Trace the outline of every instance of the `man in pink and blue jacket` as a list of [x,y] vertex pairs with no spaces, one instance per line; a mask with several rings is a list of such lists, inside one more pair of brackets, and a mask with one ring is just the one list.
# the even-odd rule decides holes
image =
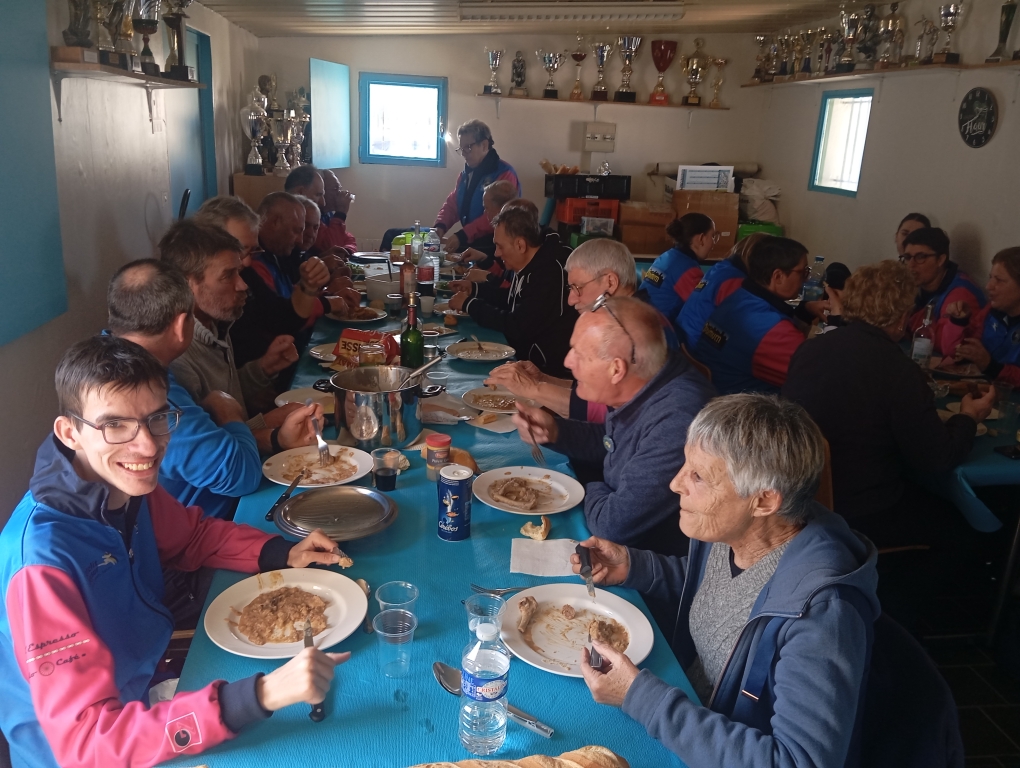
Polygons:
[[296,545],[249,527],[207,517],[197,507],[184,507],[157,484],[159,465],[181,413],[167,404],[168,376],[156,358],[131,341],[99,335],[71,347],[57,368],[56,387],[61,414],[40,448],[30,488],[0,535],[0,676],[5,682],[0,702],[0,728],[10,745],[12,764],[18,768],[86,766],[151,766],[181,754],[195,755],[235,736],[242,727],[269,717],[274,710],[299,702],[320,703],[326,696],[334,670],[349,654],[327,654],[310,647],[275,672],[234,682],[216,681],[197,691],[178,694],[172,700],[148,706],[149,685],[173,629],[172,615],[164,604],[163,565],[187,571],[206,566],[249,572],[339,562],[334,543],[318,531]]

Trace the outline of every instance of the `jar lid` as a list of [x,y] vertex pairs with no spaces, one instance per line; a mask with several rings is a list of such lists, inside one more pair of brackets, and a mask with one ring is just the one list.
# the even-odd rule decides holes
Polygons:
[[448,435],[439,433],[426,436],[426,445],[431,447],[438,448],[447,447],[451,445],[452,441],[452,437]]

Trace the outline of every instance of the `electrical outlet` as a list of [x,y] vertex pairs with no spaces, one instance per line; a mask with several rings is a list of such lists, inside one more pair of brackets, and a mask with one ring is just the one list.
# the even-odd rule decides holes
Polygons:
[[590,152],[614,152],[616,135],[616,124],[612,123],[594,122],[585,123],[585,131],[584,150]]

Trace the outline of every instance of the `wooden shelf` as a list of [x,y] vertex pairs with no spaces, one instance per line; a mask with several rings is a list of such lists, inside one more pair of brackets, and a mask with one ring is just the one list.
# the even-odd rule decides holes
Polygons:
[[862,78],[876,77],[913,75],[943,71],[956,71],[990,69],[1009,67],[1020,67],[1020,60],[1007,60],[1001,62],[972,64],[931,64],[902,67],[856,71],[851,73],[843,73],[831,74],[799,80],[791,79],[778,82],[752,82],[741,84],[741,88],[799,85],[808,85],[823,82],[833,82],[854,80]]
[[500,101],[504,100],[511,101],[531,101],[592,106],[596,108],[603,106],[646,107],[657,109],[678,109],[696,111],[728,111],[730,107],[717,107],[713,108],[708,106],[710,99],[703,96],[702,100],[705,106],[691,106],[679,104],[650,104],[646,102],[618,102],[610,100],[606,101],[597,101],[586,99],[582,101],[572,101],[568,99],[549,99],[532,96],[525,97],[479,93],[476,97]]

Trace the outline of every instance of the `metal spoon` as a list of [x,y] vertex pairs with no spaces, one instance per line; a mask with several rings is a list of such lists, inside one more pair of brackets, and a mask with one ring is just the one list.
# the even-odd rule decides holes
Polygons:
[[407,374],[397,387],[398,390],[403,389],[410,380],[420,375],[424,372],[438,363],[442,361],[442,356],[437,356],[423,365]]
[[[459,696],[461,695],[461,674],[460,670],[438,661],[433,664],[433,673],[440,685],[450,693]],[[550,738],[555,730],[512,705],[507,704],[507,714],[510,719],[522,726],[546,738]]]

